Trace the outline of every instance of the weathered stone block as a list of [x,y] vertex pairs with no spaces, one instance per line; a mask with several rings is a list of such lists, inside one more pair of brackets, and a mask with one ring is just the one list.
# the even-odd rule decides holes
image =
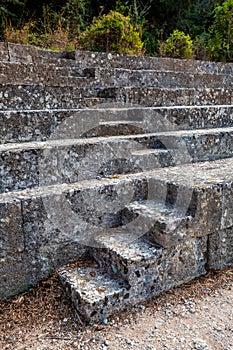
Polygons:
[[50,267],[49,262],[32,252],[28,253],[24,253],[11,255],[0,259],[0,273],[1,277],[0,290],[0,299],[3,299],[21,292],[27,291],[30,286],[31,286],[43,278],[48,276],[52,269],[52,264]]
[[181,87],[182,85],[182,89],[189,88],[193,88],[194,86],[194,75],[186,72],[178,72],[180,73],[175,72],[173,73],[171,73],[171,75],[170,84],[168,84],[165,86],[163,87],[170,88],[174,88]]
[[60,123],[66,119],[70,118],[76,112],[72,111],[47,111],[43,110],[39,111],[29,111],[16,111],[12,112],[8,111],[0,111],[0,143],[16,143],[20,142],[41,141],[46,141],[55,131],[57,127]]
[[0,62],[9,61],[9,59],[8,48],[7,43],[0,42]]
[[215,64],[218,69],[218,72],[222,74],[231,75],[233,74],[233,67],[232,63],[226,63],[219,62],[215,63]]
[[103,239],[104,248],[97,250],[93,248],[92,252],[102,268],[106,268],[111,273],[115,272],[120,273],[123,279],[128,282],[131,287],[130,294],[131,303],[135,304],[136,300],[146,300],[150,295],[155,295],[163,291],[179,285],[205,273],[207,245],[207,237],[187,240],[169,250],[165,250],[142,239],[136,241],[127,245],[118,240],[116,235],[115,240]]
[[33,63],[34,57],[38,56],[37,55],[38,49],[37,51],[36,47],[18,44],[16,44],[8,43],[9,60],[10,59],[11,62]]
[[10,151],[0,152],[0,183],[1,193],[9,191],[14,191],[29,188],[35,186],[39,184],[38,165],[38,159],[43,151],[39,150],[21,150],[12,152]]
[[[64,222],[64,212],[61,212],[63,209],[64,197],[57,195],[49,195],[51,196],[36,197],[29,199],[22,200],[22,205],[23,225],[25,237],[25,248],[27,252],[37,251],[43,261],[44,257],[54,266],[61,266],[61,264],[66,264],[75,259],[81,257],[86,250],[86,247],[79,243],[79,238],[74,227],[73,230],[71,221],[67,219],[67,222]],[[60,217],[59,214],[59,204],[60,205]],[[70,208],[70,215],[72,212],[72,208]],[[72,254],[72,246],[74,250]]]
[[0,85],[0,98],[1,96],[0,105],[0,110],[20,110],[27,109],[25,110],[34,109],[40,109],[44,108],[45,103],[44,102],[44,87],[40,86],[22,85]]
[[232,227],[222,230],[220,230],[209,236],[208,249],[208,268],[211,269],[221,269],[228,266],[232,265],[233,261],[233,228]]
[[25,247],[24,246],[24,240],[23,223],[21,206],[21,202],[19,200],[15,200],[11,203],[3,203],[5,202],[0,203],[0,258],[12,255],[23,251]]
[[164,286],[163,290],[167,290],[174,287],[191,280],[206,273],[207,253],[207,237],[198,238],[190,239],[178,245],[174,250],[172,249],[168,252],[166,261],[165,265],[166,267],[159,278],[164,281]]
[[233,184],[232,182],[228,182],[230,183],[224,185],[222,189],[222,209],[221,228],[223,229],[232,228],[233,226]]
[[217,74],[195,74],[194,76],[195,88],[207,88],[211,89],[215,88],[219,88],[223,86],[223,80],[224,76]]

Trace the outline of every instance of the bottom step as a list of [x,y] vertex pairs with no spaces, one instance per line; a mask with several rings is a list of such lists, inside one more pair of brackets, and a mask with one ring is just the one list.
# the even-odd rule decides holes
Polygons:
[[[207,237],[188,239],[187,240],[170,249],[165,249],[154,245],[146,240],[141,239],[126,245],[120,242],[113,244],[107,243],[107,247],[90,250],[94,257],[78,262],[79,267],[65,268],[60,271],[59,275],[62,282],[65,286],[78,312],[84,321],[88,323],[96,323],[102,321],[109,316],[138,303],[146,300],[162,292],[187,282],[206,273],[207,255]],[[99,263],[93,262],[93,258]]]
[[102,321],[107,317],[115,312],[116,312],[125,308],[126,302],[125,302],[129,297],[129,286],[122,280],[111,279],[108,275],[103,274],[100,270],[97,264],[88,262],[87,261],[86,266],[69,268],[60,270],[59,275],[61,281],[65,286],[67,291],[71,296],[71,298],[77,310],[81,317],[85,322],[92,323]]

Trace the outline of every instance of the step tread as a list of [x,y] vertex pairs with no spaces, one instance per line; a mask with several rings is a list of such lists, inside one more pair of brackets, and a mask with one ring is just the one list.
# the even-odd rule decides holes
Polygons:
[[135,202],[134,202],[128,205],[128,208],[139,214],[143,216],[153,215],[153,216],[156,220],[157,221],[169,223],[180,221],[180,219],[184,217],[183,212],[181,207],[179,211],[179,208],[175,209],[170,206],[166,205],[163,203],[152,201],[146,201],[141,203]]
[[182,208],[178,206],[174,207],[161,203],[153,201],[147,201],[144,203],[140,203],[134,202],[128,205],[127,208],[134,213],[139,215],[139,219],[142,227],[143,224],[148,229],[146,233],[147,237],[153,242],[165,248],[170,248],[178,244],[179,240],[184,240],[186,237],[182,234],[184,233],[177,228],[185,222],[191,218],[187,214],[187,208]]
[[129,297],[129,285],[121,278],[113,278],[109,275],[103,273],[97,265],[92,262],[91,264],[81,263],[82,267],[64,268],[59,271],[59,277],[61,281],[67,289],[76,308],[78,313],[85,322],[95,323],[103,320],[115,312],[117,312],[125,308]]
[[167,154],[172,150],[166,149],[155,149],[145,148],[147,149],[137,150],[133,150],[132,149],[131,154],[136,156],[139,155],[149,155],[151,154],[156,155],[163,154]]
[[93,304],[100,301],[104,301],[105,297],[118,293],[124,290],[126,286],[125,282],[123,281],[113,279],[106,274],[101,273],[99,267],[92,265],[94,266],[80,268],[78,267],[70,269],[63,269],[59,271],[59,275],[61,279],[65,280],[71,284],[73,289],[75,289],[78,294],[86,303]]
[[127,261],[136,262],[141,262],[156,261],[158,253],[164,249],[156,245],[148,240],[144,239],[137,239],[130,243],[129,242],[129,234],[131,237],[131,233],[129,231],[124,233],[119,229],[109,229],[103,234],[98,237],[97,242],[104,248],[110,251],[114,252],[123,259],[127,259]]
[[134,124],[139,125],[137,124],[141,125],[142,123],[142,121],[138,120],[133,121],[131,120],[117,120],[115,121],[102,121],[98,124],[101,125],[108,125],[112,126],[119,125],[125,125],[129,124],[132,125],[130,124],[136,125]]
[[91,144],[100,143],[104,141],[108,142],[115,141],[134,140],[147,137],[149,138],[156,137],[178,137],[193,136],[217,134],[225,133],[229,133],[233,132],[233,127],[222,127],[220,128],[209,128],[190,130],[175,130],[152,133],[147,133],[132,135],[109,136],[99,137],[83,138],[63,139],[59,139],[44,141],[38,141],[15,143],[10,143],[0,144],[0,152],[5,151],[11,151],[29,149],[45,149],[49,147],[60,147],[91,143]]
[[164,179],[165,182],[173,182],[189,188],[203,188],[218,184],[227,183],[225,182],[233,181],[233,175],[232,171],[233,165],[233,157],[220,160],[188,164],[183,164],[178,166],[163,168],[158,168],[151,171],[146,171],[142,173],[130,174],[116,176],[112,176],[100,179],[86,180],[70,184],[65,183],[41,187],[36,187],[31,189],[9,192],[0,194],[0,203],[5,203],[14,201],[16,199],[25,199],[33,197],[43,197],[49,195],[59,195],[67,192],[92,188],[96,188],[111,185],[117,185],[121,183],[126,183],[134,180],[153,179],[160,181]]

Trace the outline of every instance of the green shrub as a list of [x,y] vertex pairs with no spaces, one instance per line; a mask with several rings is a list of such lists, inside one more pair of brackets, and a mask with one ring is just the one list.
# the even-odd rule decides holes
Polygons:
[[165,57],[182,58],[189,59],[193,58],[193,43],[190,36],[185,34],[184,32],[178,30],[174,30],[165,42],[160,41],[159,44],[159,49],[160,55]]
[[130,21],[130,18],[119,13],[115,11],[110,11],[108,14],[94,19],[92,23],[81,36],[80,41],[82,48],[85,49],[95,51],[102,51],[113,53],[136,54],[141,54],[142,52],[143,44],[141,40],[139,31],[135,29],[135,28]]
[[210,38],[210,33],[204,33],[198,36],[197,36],[194,42],[194,50],[195,58],[199,60],[211,60],[211,56],[210,51],[208,45]]
[[211,59],[218,61],[233,61],[233,0],[226,0],[222,5],[216,6],[215,11],[214,23],[210,28],[209,33],[210,31],[210,38],[208,44],[208,49],[210,53]]

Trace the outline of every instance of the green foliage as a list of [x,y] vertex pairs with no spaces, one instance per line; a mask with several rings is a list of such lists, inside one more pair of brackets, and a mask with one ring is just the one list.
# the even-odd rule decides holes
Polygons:
[[197,36],[194,42],[194,50],[195,58],[201,60],[209,60],[211,59],[208,45],[210,38],[210,33],[207,33],[205,32],[198,36]]
[[151,6],[150,1],[147,3],[141,0],[126,0],[123,4],[121,0],[117,0],[116,5],[116,11],[121,13],[126,16],[130,17],[131,22],[140,33],[140,35],[144,44],[144,50],[147,55],[154,55],[158,48],[158,30],[151,25],[150,25],[148,16],[149,16]]
[[17,0],[1,0],[0,7],[0,41],[4,41],[6,40],[5,29],[8,18],[10,18],[12,23],[13,23],[20,19],[19,15],[17,14],[21,13],[22,15],[22,9],[24,8],[25,2]]
[[182,58],[189,59],[193,58],[193,43],[190,36],[185,34],[184,32],[178,30],[174,30],[165,42],[160,42],[159,45],[159,49],[161,56],[176,58]]
[[[159,54],[170,57],[190,58],[194,56],[199,59],[208,59],[220,61],[233,61],[233,0],[110,0],[45,0],[41,1],[29,0],[0,0],[0,41],[9,41],[35,45],[59,50],[81,48],[116,53],[139,54],[143,53],[154,56]],[[93,20],[93,14],[97,15]]]
[[208,42],[208,51],[209,49],[211,59],[218,61],[233,61],[233,0],[226,0],[222,5],[216,6],[215,11],[214,22],[209,31],[210,34],[210,38]]
[[69,28],[69,32],[71,37],[73,38],[77,36],[91,23],[92,17],[91,1],[89,0],[68,0],[57,14],[57,18],[61,21],[66,28]]
[[184,15],[182,16],[177,24],[177,26],[179,29],[189,33],[193,37],[201,36],[208,31],[209,26],[213,23],[214,9],[219,0],[197,0],[191,5],[189,9],[185,11]]
[[143,44],[141,40],[139,31],[134,27],[130,21],[130,18],[119,13],[115,11],[111,11],[107,14],[94,19],[92,24],[88,27],[81,37],[81,46],[85,49],[96,51],[104,51],[112,53],[137,54],[141,54],[142,52]]

